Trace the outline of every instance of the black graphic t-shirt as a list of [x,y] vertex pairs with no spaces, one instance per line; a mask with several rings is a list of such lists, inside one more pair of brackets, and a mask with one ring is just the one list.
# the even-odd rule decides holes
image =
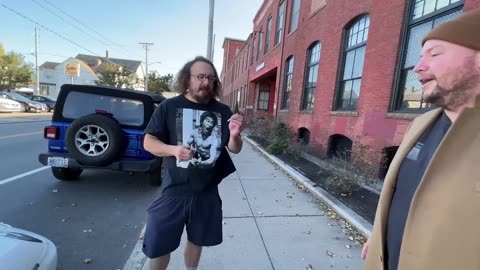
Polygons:
[[408,215],[413,197],[435,152],[451,125],[450,119],[443,113],[430,128],[423,134],[402,163],[398,174],[395,188],[390,207],[387,225],[386,244],[386,270],[397,270],[404,231]]
[[191,160],[185,161],[179,161],[173,156],[164,158],[164,176],[162,186],[162,194],[174,194],[200,192],[218,185],[222,179],[235,171],[234,165],[226,149],[230,135],[227,121],[232,115],[231,109],[213,98],[208,104],[193,103],[181,95],[166,100],[156,109],[148,125],[145,132],[156,137],[166,144],[173,145],[183,145],[197,150]]

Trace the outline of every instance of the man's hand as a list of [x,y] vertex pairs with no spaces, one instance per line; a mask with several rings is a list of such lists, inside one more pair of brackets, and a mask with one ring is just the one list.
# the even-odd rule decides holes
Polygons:
[[362,260],[365,260],[368,252],[369,244],[370,239],[368,239],[365,243],[363,247],[361,252],[361,256]]
[[242,131],[243,131],[244,127],[244,118],[242,115],[238,114],[235,114],[230,118],[229,123],[230,136],[239,136]]
[[182,146],[176,146],[175,153],[174,155],[178,161],[187,161],[191,159],[195,153],[196,152],[196,148],[184,145]]

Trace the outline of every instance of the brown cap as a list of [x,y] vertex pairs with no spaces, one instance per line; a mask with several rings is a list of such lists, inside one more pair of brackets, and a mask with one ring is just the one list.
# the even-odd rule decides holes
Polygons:
[[431,30],[422,40],[422,45],[428,40],[434,39],[441,40],[460,45],[475,50],[480,51],[480,8],[478,8],[473,10],[466,12],[452,20],[446,22],[438,25]]

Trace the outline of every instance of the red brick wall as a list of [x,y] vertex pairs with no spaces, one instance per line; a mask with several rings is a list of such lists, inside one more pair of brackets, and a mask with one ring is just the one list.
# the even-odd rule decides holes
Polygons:
[[[397,87],[394,80],[399,58],[401,42],[406,14],[406,1],[402,0],[327,0],[324,7],[312,13],[311,1],[302,0],[298,27],[293,33],[287,33],[290,22],[290,14],[292,0],[286,0],[285,25],[281,43],[274,48],[274,42],[279,0],[265,0],[261,8],[254,19],[254,31],[259,31],[262,26],[265,33],[268,17],[272,16],[272,32],[270,37],[271,51],[250,66],[250,55],[248,73],[232,81],[232,89],[236,90],[239,84],[243,84],[248,81],[248,105],[255,105],[257,96],[255,83],[268,77],[275,89],[275,95],[271,99],[272,105],[281,100],[284,82],[285,60],[292,55],[295,57],[292,87],[289,110],[278,110],[278,121],[286,123],[296,130],[303,127],[310,131],[309,152],[319,156],[326,154],[330,136],[336,134],[344,135],[356,142],[368,145],[373,149],[378,161],[382,148],[399,145],[411,121],[412,115],[389,113],[394,88]],[[332,111],[341,59],[343,51],[342,46],[344,31],[351,23],[364,14],[370,15],[370,25],[366,51],[358,109],[352,114],[347,115]],[[321,41],[321,52],[315,97],[314,110],[310,112],[300,112],[305,73],[306,53],[308,47],[316,41]],[[465,0],[464,11],[480,7],[480,0]],[[316,6],[322,6],[323,0],[315,0]],[[265,62],[265,66],[257,71],[256,67]],[[254,110],[248,110],[249,116],[253,115]]]

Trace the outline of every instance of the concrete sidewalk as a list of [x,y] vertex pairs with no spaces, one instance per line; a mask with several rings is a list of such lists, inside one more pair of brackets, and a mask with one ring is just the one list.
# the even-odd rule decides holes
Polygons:
[[[328,219],[325,212],[320,208],[316,198],[298,188],[292,179],[272,164],[249,143],[245,143],[242,152],[237,155],[231,155],[237,168],[237,172],[231,175],[220,184],[219,188],[223,203],[224,224],[223,228],[224,241],[221,245],[204,249],[198,269],[219,270],[224,269],[229,270],[262,269],[289,270],[306,269],[309,264],[314,270],[327,269],[361,269],[360,248],[343,233],[337,221]],[[169,269],[184,270],[183,252],[186,236],[184,232],[181,246],[172,254]],[[149,270],[149,264],[148,259],[142,270]]]

